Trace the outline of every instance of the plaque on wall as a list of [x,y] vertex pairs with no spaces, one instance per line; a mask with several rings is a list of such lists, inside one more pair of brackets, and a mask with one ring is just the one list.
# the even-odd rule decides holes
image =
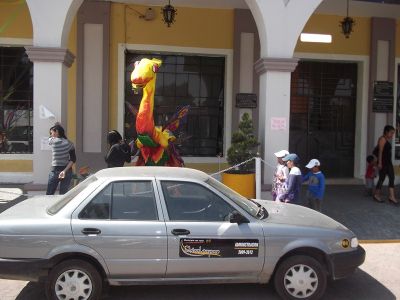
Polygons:
[[393,111],[393,104],[394,100],[393,95],[393,82],[385,81],[374,81],[374,89],[372,109],[373,112],[392,113]]
[[237,94],[236,95],[236,107],[239,108],[257,108],[257,95],[253,93],[239,93]]

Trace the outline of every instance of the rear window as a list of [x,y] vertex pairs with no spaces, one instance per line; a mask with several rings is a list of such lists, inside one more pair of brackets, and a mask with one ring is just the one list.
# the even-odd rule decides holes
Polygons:
[[57,213],[59,211],[66,205],[81,192],[92,183],[98,180],[96,176],[92,175],[79,184],[69,191],[59,200],[53,205],[52,206],[48,208],[48,213],[52,215]]

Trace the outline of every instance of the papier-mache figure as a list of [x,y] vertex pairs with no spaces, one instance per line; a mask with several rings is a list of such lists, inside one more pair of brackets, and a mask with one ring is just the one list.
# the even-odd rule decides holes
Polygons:
[[166,126],[155,126],[153,117],[154,107],[154,96],[155,90],[156,74],[161,65],[162,61],[154,58],[150,59],[144,58],[139,61],[135,62],[135,67],[131,74],[131,83],[134,90],[141,88],[143,89],[143,96],[136,117],[136,130],[137,134],[136,145],[140,152],[136,165],[157,166],[166,166],[183,167],[184,163],[177,150],[174,144],[176,138],[174,134],[184,120],[189,110],[189,106],[182,107],[170,120]]

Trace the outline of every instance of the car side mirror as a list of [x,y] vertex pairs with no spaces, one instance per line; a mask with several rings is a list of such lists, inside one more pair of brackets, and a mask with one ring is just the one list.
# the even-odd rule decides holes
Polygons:
[[236,223],[240,225],[240,224],[245,223],[249,223],[249,220],[237,211],[233,211],[230,215],[229,219],[230,223]]

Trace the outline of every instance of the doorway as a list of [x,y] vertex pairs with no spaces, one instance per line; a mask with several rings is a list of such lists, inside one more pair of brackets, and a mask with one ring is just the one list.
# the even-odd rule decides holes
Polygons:
[[357,78],[357,63],[334,62],[300,61],[296,69],[292,74],[291,81],[290,137],[289,146],[290,151],[298,154],[301,159],[301,165],[305,165],[312,157],[321,160],[321,168],[327,177],[345,178],[354,176],[354,155]]

